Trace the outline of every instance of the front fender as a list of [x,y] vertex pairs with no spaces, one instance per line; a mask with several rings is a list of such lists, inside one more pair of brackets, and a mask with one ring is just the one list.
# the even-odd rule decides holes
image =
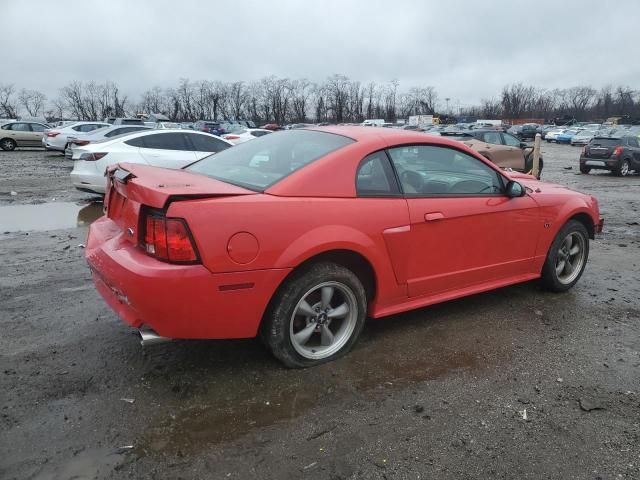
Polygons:
[[553,206],[543,206],[541,209],[541,216],[544,223],[543,233],[538,244],[537,253],[538,256],[546,256],[548,249],[560,230],[571,218],[581,214],[588,215],[594,228],[599,222],[599,210],[595,198],[589,199],[586,197],[569,197],[566,202],[559,203]]

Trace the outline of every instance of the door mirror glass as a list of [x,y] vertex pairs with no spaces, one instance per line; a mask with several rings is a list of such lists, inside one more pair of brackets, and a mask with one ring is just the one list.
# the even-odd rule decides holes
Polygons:
[[519,183],[515,181],[508,181],[506,188],[505,193],[509,198],[521,197],[525,195],[525,188]]

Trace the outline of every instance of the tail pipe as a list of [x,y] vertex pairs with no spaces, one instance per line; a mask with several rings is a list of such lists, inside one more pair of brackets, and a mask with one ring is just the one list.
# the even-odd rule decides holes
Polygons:
[[172,341],[172,338],[160,336],[153,330],[149,328],[142,328],[138,330],[141,339],[140,342],[143,347],[155,345]]

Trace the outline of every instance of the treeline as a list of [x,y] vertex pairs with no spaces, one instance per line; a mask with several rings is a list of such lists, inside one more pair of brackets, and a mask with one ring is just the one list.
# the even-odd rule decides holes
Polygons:
[[361,82],[336,73],[318,84],[305,79],[290,79],[271,76],[252,82],[229,82],[181,79],[175,87],[166,88],[155,86],[145,91],[137,101],[131,99],[113,82],[98,83],[74,81],[63,87],[55,98],[49,99],[39,91],[18,88],[10,84],[0,84],[0,117],[8,118],[45,116],[48,120],[68,118],[83,120],[100,120],[109,116],[131,116],[141,113],[163,113],[175,121],[192,121],[200,119],[248,119],[260,123],[330,122],[335,123],[360,122],[367,118],[383,118],[390,121],[420,114],[448,114],[495,119],[537,118],[548,119],[568,115],[580,120],[601,119],[621,115],[640,118],[640,93],[626,86],[607,86],[598,90],[588,86],[579,86],[563,89],[546,90],[519,83],[505,86],[496,98],[483,99],[478,105],[461,107],[448,111],[449,97],[444,104],[433,86],[401,88],[397,79],[387,83]]

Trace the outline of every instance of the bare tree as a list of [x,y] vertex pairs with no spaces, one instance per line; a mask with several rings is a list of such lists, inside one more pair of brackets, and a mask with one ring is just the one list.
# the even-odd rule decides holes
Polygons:
[[37,117],[42,111],[46,100],[46,96],[41,92],[34,90],[29,90],[22,88],[18,96],[18,100],[20,104],[24,107],[30,117]]
[[568,102],[573,114],[577,118],[584,118],[585,112],[597,92],[592,87],[584,86],[569,87],[566,92]]
[[291,102],[293,111],[292,114],[292,120],[296,122],[305,122],[307,119],[307,109],[308,103],[312,90],[312,83],[306,79],[292,80],[291,87]]
[[8,118],[16,118],[18,115],[18,103],[14,95],[15,92],[13,84],[0,84],[0,113],[3,117]]
[[486,98],[481,100],[480,112],[481,116],[485,119],[495,119],[500,118],[502,113],[502,109],[501,102],[498,100],[493,98],[487,99]]
[[535,91],[533,87],[523,85],[522,83],[517,83],[519,84],[508,85],[503,88],[501,101],[504,114],[508,118],[519,118],[530,109],[531,103],[535,93]]

